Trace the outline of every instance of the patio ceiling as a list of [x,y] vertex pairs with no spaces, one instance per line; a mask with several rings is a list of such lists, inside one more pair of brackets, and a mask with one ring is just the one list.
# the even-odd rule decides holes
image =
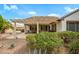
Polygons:
[[56,22],[54,23],[59,22],[56,20],[60,19],[58,17],[48,16],[34,16],[29,18],[23,19],[19,20],[21,19],[16,19],[12,22],[20,23],[29,24],[37,24],[37,22],[40,24],[49,24],[53,22]]

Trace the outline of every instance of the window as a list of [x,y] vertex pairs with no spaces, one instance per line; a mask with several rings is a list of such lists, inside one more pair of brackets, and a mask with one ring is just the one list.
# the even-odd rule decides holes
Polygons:
[[77,22],[76,27],[76,31],[79,32],[79,22]]
[[67,29],[68,31],[72,31],[79,32],[79,22],[67,22]]

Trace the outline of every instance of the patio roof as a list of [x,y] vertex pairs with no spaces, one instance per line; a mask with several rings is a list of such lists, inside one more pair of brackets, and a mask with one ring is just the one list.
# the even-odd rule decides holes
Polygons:
[[20,23],[29,24],[37,24],[37,22],[40,24],[49,24],[53,22],[58,22],[56,21],[60,18],[53,16],[34,16],[29,18],[23,19],[16,19],[12,22]]

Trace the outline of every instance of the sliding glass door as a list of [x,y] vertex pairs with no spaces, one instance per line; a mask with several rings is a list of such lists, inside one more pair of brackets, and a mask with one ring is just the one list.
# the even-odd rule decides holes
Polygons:
[[79,22],[77,22],[76,27],[76,31],[79,32]]
[[68,23],[67,21],[67,29],[68,31],[72,31],[79,32],[79,22],[72,21],[74,22],[69,21]]

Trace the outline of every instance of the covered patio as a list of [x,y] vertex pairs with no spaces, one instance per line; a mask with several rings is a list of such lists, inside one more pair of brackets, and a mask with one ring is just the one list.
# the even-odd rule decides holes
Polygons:
[[43,31],[44,33],[44,31],[51,32],[55,32],[56,30],[56,24],[58,23],[57,19],[58,21],[58,17],[48,16],[34,16],[29,18],[23,19],[16,19],[12,22],[14,22],[14,31],[16,31],[16,27],[17,29],[16,24],[17,23],[23,23],[24,25],[24,32],[27,33],[25,32],[29,31],[33,33],[38,33]]

